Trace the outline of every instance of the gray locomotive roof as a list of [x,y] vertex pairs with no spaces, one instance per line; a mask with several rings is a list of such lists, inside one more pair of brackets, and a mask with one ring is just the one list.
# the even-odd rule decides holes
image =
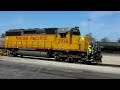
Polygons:
[[49,30],[50,29],[50,31],[53,30],[57,30],[56,34],[57,33],[62,33],[71,32],[69,31],[73,29],[74,28],[66,27],[67,28],[35,28],[23,29],[11,29],[6,32],[10,32],[23,31],[34,31],[35,30],[39,32],[45,32],[45,30]]
[[68,32],[73,28],[59,28],[57,31],[57,33],[64,33]]
[[[52,30],[52,28],[30,28],[28,29],[10,29],[7,31],[24,31],[37,30],[43,30],[48,29]],[[72,29],[70,28],[56,28],[56,30],[64,32],[65,31],[70,31]]]
[[11,32],[22,31],[27,30],[25,29],[10,29],[7,31],[5,32]]

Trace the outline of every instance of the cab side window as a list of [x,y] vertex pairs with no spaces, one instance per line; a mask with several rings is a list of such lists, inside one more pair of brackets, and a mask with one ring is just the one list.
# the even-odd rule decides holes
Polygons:
[[61,38],[66,38],[67,33],[60,33]]

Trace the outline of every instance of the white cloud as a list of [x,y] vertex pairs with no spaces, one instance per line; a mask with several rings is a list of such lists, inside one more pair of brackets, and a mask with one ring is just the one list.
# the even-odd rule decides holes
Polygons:
[[[90,32],[94,34],[93,35],[100,39],[101,36],[101,38],[104,37],[109,37],[111,39],[116,38],[116,40],[119,35],[120,37],[120,14],[119,16],[120,12],[120,11],[97,11],[89,13],[87,18],[90,18],[91,19],[90,26]],[[84,29],[86,33],[88,33],[87,28],[88,30],[88,22],[89,21],[85,20],[80,23],[80,28],[81,26],[83,30]],[[112,16],[112,19],[111,17],[108,24],[108,22],[104,22],[108,19],[104,20],[104,18],[108,17],[107,18],[110,16]],[[114,13],[115,15],[116,13],[117,17],[114,16],[113,18]]]
[[[90,25],[94,25],[94,27],[106,27],[107,28],[107,27],[112,27],[111,24],[105,24],[105,22],[103,20],[105,19],[100,19],[104,17],[109,17],[109,16],[112,16],[113,14],[118,13],[119,15],[120,11],[95,11],[90,13],[90,14],[88,14],[88,18],[90,18],[92,20],[89,22],[90,23]],[[114,17],[114,21],[117,21],[112,23],[112,25],[115,25],[116,26],[119,25],[118,23],[120,23],[120,17],[118,17],[116,18],[116,17]],[[88,25],[88,21],[87,20],[82,21],[80,24],[82,27],[84,27]],[[102,20],[103,22],[100,22],[99,20]],[[116,25],[116,24],[118,24]]]
[[[114,13],[110,11],[95,11],[93,12],[92,12],[88,15],[89,16],[87,17],[91,19],[90,23],[95,24],[93,25],[97,24],[98,26],[105,25],[102,23],[98,22],[99,19],[105,16],[112,15]],[[86,20],[83,21],[79,24],[83,27],[87,26],[88,25],[88,21]],[[96,22],[97,22],[97,23],[96,24]]]

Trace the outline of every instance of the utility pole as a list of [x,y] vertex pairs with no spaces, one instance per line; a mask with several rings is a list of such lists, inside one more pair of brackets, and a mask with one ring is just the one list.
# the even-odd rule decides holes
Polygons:
[[119,34],[117,33],[116,33],[118,41],[117,39],[117,41],[120,42]]

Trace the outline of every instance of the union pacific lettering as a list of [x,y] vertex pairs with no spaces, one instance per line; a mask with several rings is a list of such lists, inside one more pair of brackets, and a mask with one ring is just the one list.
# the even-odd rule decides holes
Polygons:
[[28,40],[28,37],[16,37],[16,40]]
[[16,40],[22,40],[22,37],[16,37]]
[[30,38],[26,37],[16,37],[16,40],[47,40],[47,36],[31,36]]
[[23,40],[28,40],[28,37],[23,37]]
[[31,35],[30,40],[47,40],[47,36],[32,36]]

